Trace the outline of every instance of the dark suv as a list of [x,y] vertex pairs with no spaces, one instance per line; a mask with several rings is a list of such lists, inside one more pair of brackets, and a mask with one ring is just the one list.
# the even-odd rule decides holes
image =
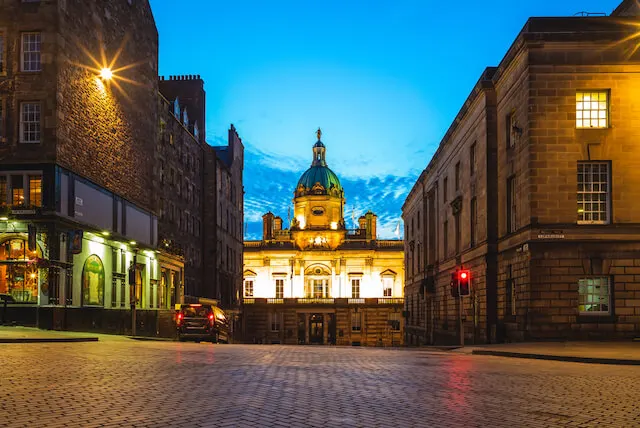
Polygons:
[[224,342],[228,343],[228,323],[224,311],[214,306],[199,304],[182,304],[176,315],[176,322],[178,338],[181,342],[191,338],[197,342],[202,340],[209,341],[213,343]]

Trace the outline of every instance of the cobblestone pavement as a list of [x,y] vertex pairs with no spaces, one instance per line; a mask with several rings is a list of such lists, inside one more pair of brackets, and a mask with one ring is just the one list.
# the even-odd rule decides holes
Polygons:
[[443,352],[358,348],[222,345],[168,342],[144,342],[122,339],[104,340],[102,336],[98,343],[21,344],[0,345],[0,426],[21,427],[96,426],[221,427],[534,427],[576,426],[640,427],[640,368],[460,355]]

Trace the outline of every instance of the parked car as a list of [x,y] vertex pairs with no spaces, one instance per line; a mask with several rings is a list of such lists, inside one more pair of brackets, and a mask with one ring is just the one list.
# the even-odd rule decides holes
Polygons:
[[228,322],[224,313],[221,309],[214,306],[203,304],[182,304],[176,313],[176,327],[179,341],[185,341],[189,339],[199,342],[203,340],[215,343],[223,342],[228,343]]

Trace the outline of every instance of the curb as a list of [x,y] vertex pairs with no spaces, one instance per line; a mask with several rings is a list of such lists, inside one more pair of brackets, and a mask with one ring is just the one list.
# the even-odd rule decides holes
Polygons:
[[557,361],[593,364],[616,365],[640,365],[640,360],[626,359],[599,358],[593,357],[582,357],[570,356],[550,355],[502,351],[480,350],[473,350],[471,355],[479,355],[505,357],[527,359],[531,359]]
[[97,342],[100,340],[96,337],[88,337],[84,338],[0,338],[0,343],[67,343],[90,342]]
[[156,341],[169,342],[173,342],[176,340],[174,339],[168,338],[154,337],[134,336],[125,336],[129,339],[141,341]]

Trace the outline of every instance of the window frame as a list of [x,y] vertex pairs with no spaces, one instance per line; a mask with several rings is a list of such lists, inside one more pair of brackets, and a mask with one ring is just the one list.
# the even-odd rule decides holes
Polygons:
[[[42,71],[42,33],[38,31],[28,31],[26,32],[22,32],[20,38],[20,71],[24,73],[38,73]],[[38,51],[25,51],[25,36],[30,36],[33,35],[38,35]],[[25,64],[26,66],[25,56],[27,53],[32,54],[37,54],[37,69],[26,69]],[[32,62],[30,57],[29,65]]]
[[515,139],[513,134],[513,130],[515,123],[515,116],[516,112],[514,108],[505,116],[506,132],[506,146],[507,150],[511,149],[515,147]]
[[361,332],[362,330],[362,312],[352,312],[351,315],[351,331],[354,332]]
[[[29,101],[25,100],[19,102],[19,142],[22,144],[38,144],[42,143],[42,103],[39,101]],[[26,122],[24,119],[25,111],[24,113],[24,108],[26,105],[37,106],[38,115],[38,121],[30,121]],[[33,124],[37,124],[38,128],[37,130],[37,134],[39,138],[36,140],[25,140],[25,123]]]
[[276,312],[270,312],[270,331],[273,332],[278,332],[281,330],[281,326],[280,313]]
[[[43,178],[42,174],[29,174],[27,177],[28,181],[29,195],[29,206],[34,207],[42,207],[43,200],[42,195],[43,185]],[[39,186],[37,189],[37,191],[31,186],[37,179]],[[34,201],[35,197],[39,198],[39,203],[36,204]]]
[[[580,316],[606,316],[613,315],[613,280],[611,276],[586,276],[578,280],[578,304],[577,308]],[[581,284],[582,281],[587,281],[591,280],[606,280],[607,311],[600,310],[592,311],[587,311],[580,308],[594,303],[588,303],[587,300],[583,300],[583,297],[592,296],[596,296],[599,298],[603,298],[603,293],[596,294],[594,293],[581,293],[581,287],[586,286],[587,288],[590,284]],[[605,303],[599,302],[596,304],[602,307]],[[602,287],[604,285],[600,284],[596,286]],[[592,284],[590,285],[594,286],[596,285]]]
[[476,159],[477,143],[478,142],[474,141],[469,150],[469,163],[470,161],[469,167],[470,175],[471,177],[475,176],[476,172]]
[[284,298],[284,277],[279,277],[281,278],[275,278],[275,298],[280,299]]
[[[577,178],[576,200],[578,205],[577,210],[577,225],[602,225],[611,224],[612,213],[611,202],[611,195],[612,169],[611,161],[578,161],[576,170]],[[593,168],[594,165],[602,165],[606,166],[606,186],[607,188],[605,192],[584,191],[587,182],[583,180],[583,191],[580,190],[580,175],[586,177],[584,170],[581,175],[580,168],[581,165],[589,165],[591,169],[590,176],[594,177]],[[605,193],[605,206],[604,215],[606,216],[605,220],[592,220],[579,219],[587,213],[583,208],[588,204],[594,204],[593,200],[585,201],[584,195],[601,195]],[[602,211],[593,211],[588,211],[589,214],[602,213]],[[591,181],[590,185],[592,189],[595,181]],[[599,175],[602,173],[598,172],[594,175]],[[602,186],[602,181],[597,182]],[[582,194],[583,196],[582,201],[580,201]],[[603,203],[601,202],[595,202],[597,204]]]
[[470,245],[472,248],[476,246],[477,242],[477,214],[478,216],[477,207],[477,197],[473,196],[470,201]]
[[[611,127],[610,116],[610,111],[611,89],[582,89],[576,90],[575,101],[576,105],[575,110],[576,117],[575,122],[575,129],[608,129]],[[606,98],[605,101],[605,108],[603,109],[598,108],[596,109],[588,108],[590,109],[579,109],[579,103],[584,103],[584,97],[579,102],[578,98],[581,93],[583,97],[588,94],[590,96],[597,94],[599,95],[604,94]],[[584,121],[585,119],[583,115],[585,111],[591,112],[595,111],[597,112],[604,111],[606,116],[605,119],[605,125],[601,127],[599,123],[601,119],[598,116],[598,126],[584,126]],[[582,126],[577,125],[579,120],[582,121]],[[580,119],[578,118],[579,112],[582,113]],[[593,118],[588,118],[590,124]],[[586,101],[587,102],[592,103],[595,101]],[[599,99],[596,103],[600,103]]]
[[[351,298],[357,298],[357,299],[361,298],[360,296],[361,286],[361,282],[362,278],[359,276],[352,276],[351,278],[350,276],[351,292]],[[354,291],[357,287],[357,295],[354,295]]]
[[507,233],[514,233],[517,228],[517,199],[516,178],[515,174],[507,178],[506,189],[506,227]]
[[458,192],[460,189],[460,185],[461,163],[459,160],[455,165],[454,176],[455,188],[455,192]]
[[[243,297],[246,298],[254,298],[255,291],[254,284],[255,279],[253,278],[246,278],[243,282]],[[248,286],[250,286],[250,293],[247,291],[249,290]]]

